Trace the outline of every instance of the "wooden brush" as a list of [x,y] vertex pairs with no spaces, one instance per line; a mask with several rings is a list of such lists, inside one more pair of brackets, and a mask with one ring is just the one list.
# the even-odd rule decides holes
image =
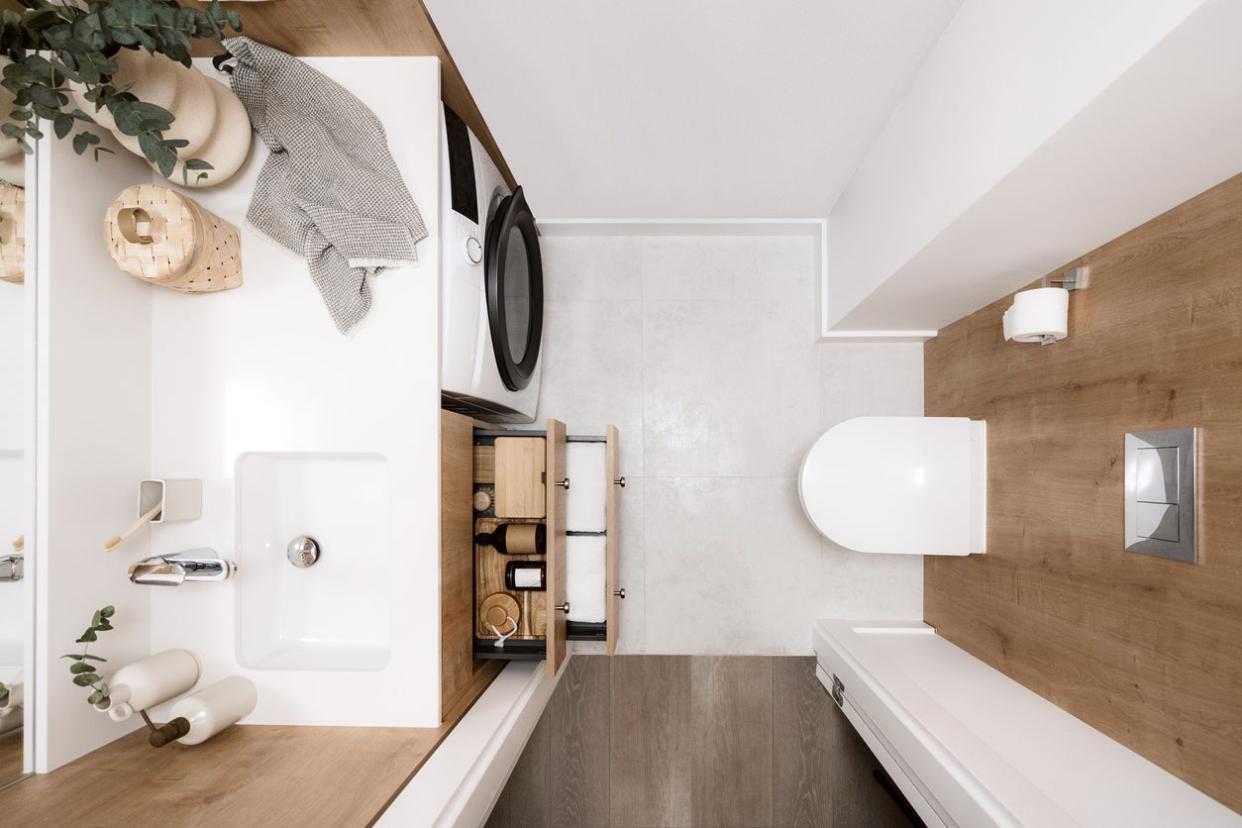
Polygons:
[[126,540],[160,513],[162,504],[157,504],[146,513],[139,518],[132,526],[121,535],[110,538],[105,544],[105,551],[113,551]]

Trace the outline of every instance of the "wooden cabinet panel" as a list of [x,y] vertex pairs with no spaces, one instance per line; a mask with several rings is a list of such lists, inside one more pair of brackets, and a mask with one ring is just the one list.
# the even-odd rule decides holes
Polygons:
[[475,661],[473,654],[473,631],[474,627],[472,471],[473,431],[471,418],[445,411],[441,411],[441,500],[440,505],[441,547],[441,717],[445,721],[458,714],[476,698],[499,671],[501,664]]
[[494,447],[495,501],[495,511],[498,518],[536,519],[545,517],[547,510],[544,476],[547,460],[543,438],[536,437],[507,437],[496,439]]
[[547,423],[546,439],[547,499],[547,574],[548,626],[546,644],[546,657],[549,675],[555,675],[565,658],[567,641],[567,613],[561,609],[566,603],[566,528],[565,523],[566,487],[573,483],[566,478],[566,425],[551,418]]
[[620,619],[620,602],[625,592],[619,582],[620,531],[619,508],[620,473],[619,444],[619,431],[614,425],[608,425],[606,433],[606,539],[606,644],[608,656],[614,655],[619,637]]

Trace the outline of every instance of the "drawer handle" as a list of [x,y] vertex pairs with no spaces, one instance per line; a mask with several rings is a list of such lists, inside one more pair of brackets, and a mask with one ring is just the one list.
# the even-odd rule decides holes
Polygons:
[[561,487],[567,491],[570,489],[570,480],[567,476],[565,479],[556,482],[555,485]]
[[625,476],[621,476],[621,477],[613,481],[615,485],[617,485],[622,488],[626,488],[626,480]]
[[613,595],[623,600],[624,600],[626,596],[626,592],[624,588],[617,589],[619,590],[614,590]]
[[570,605],[568,601],[564,603],[554,607],[555,610],[563,612],[567,614],[570,612]]

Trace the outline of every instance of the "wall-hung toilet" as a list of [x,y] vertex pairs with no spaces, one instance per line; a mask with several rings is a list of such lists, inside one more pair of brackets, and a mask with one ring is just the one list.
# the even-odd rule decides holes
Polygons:
[[840,545],[859,552],[931,555],[966,555],[986,552],[986,422],[960,418],[897,417],[860,417],[842,422],[825,432],[808,451],[799,474],[799,493],[805,513],[821,534]]

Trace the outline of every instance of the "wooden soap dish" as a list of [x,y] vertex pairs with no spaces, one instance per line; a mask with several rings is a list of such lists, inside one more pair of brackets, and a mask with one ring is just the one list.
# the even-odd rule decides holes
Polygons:
[[478,628],[481,637],[492,639],[497,637],[491,628],[494,627],[504,633],[508,632],[512,625],[507,620],[511,618],[520,625],[522,614],[519,604],[512,596],[506,593],[493,593],[488,595],[479,603],[478,612]]

